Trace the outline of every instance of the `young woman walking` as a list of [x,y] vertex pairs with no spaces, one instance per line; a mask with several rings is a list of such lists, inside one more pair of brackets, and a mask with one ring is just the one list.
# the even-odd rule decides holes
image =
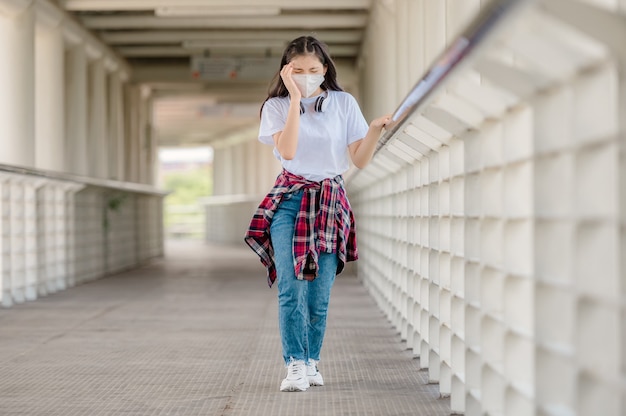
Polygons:
[[383,128],[390,120],[390,116],[380,117],[367,124],[355,99],[338,85],[336,69],[325,44],[312,36],[302,36],[290,42],[283,53],[280,69],[261,108],[260,141],[274,146],[274,154],[281,162],[283,168],[270,192],[264,199],[253,217],[245,238],[246,243],[259,255],[268,272],[269,286],[277,279],[278,291],[279,323],[284,361],[287,367],[287,375],[280,385],[280,391],[304,391],[311,387],[325,384],[317,366],[324,338],[330,293],[336,275],[342,271],[345,263],[358,258],[353,215],[345,191],[342,175],[349,167],[349,157],[357,168],[363,168],[370,161]]

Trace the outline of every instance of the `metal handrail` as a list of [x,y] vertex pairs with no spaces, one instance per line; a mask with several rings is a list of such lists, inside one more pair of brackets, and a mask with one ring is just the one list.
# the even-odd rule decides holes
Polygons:
[[441,88],[454,72],[458,71],[463,63],[466,63],[477,47],[483,43],[505,19],[503,18],[511,15],[515,8],[532,0],[493,0],[481,10],[478,15],[468,26],[433,63],[425,74],[410,91],[393,114],[390,126],[379,140],[374,154],[381,150],[388,142],[406,123],[411,115],[426,106],[433,94]]

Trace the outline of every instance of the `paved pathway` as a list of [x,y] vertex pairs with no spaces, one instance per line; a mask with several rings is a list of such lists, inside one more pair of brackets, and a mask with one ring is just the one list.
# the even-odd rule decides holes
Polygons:
[[355,277],[341,274],[336,283],[331,301],[328,329],[320,368],[327,384],[302,393],[281,393],[278,389],[285,372],[282,363],[277,325],[276,290],[267,288],[264,269],[248,247],[220,248],[199,243],[177,242],[167,244],[166,257],[139,269],[86,284],[31,302],[0,311],[0,415],[92,416],[101,415],[300,415],[411,415],[436,416],[449,414],[449,400],[438,398],[437,386],[426,384],[426,375],[407,351],[395,332]]

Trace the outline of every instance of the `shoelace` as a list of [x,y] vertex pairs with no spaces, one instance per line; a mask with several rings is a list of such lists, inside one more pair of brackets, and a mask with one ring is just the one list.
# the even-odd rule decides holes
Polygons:
[[289,364],[288,370],[289,376],[298,376],[300,377],[304,376],[303,371],[303,369],[305,374],[306,370],[306,366],[299,365],[294,362],[293,362]]

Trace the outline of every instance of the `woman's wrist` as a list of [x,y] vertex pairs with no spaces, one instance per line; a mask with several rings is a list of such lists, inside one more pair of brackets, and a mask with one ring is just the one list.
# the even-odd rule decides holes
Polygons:
[[367,135],[368,138],[373,141],[378,141],[379,138],[383,128],[382,126],[370,125],[369,127],[369,131]]
[[302,96],[299,90],[296,89],[295,92],[293,92],[289,91],[289,96],[292,101],[295,101],[300,102],[302,97]]

